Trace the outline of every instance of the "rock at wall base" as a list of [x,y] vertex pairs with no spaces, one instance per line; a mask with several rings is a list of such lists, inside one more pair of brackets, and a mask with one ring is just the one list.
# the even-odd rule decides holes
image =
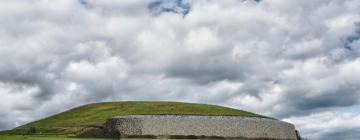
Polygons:
[[118,130],[114,129],[107,129],[103,127],[99,126],[97,127],[87,127],[83,128],[80,132],[76,134],[76,137],[87,138],[120,138],[120,134]]

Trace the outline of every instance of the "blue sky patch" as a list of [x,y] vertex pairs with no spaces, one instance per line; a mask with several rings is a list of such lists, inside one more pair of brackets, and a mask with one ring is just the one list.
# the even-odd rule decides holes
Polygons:
[[80,4],[84,5],[88,5],[88,1],[86,0],[78,0]]
[[352,43],[360,39],[360,24],[356,24],[356,28],[357,27],[354,33],[351,35],[345,38],[343,42],[344,42],[344,48],[351,51],[353,50],[352,45]]
[[170,12],[173,13],[180,14],[184,16],[185,16],[190,12],[191,8],[191,4],[182,0],[156,0],[152,2],[148,5],[149,10],[153,13],[153,14],[158,15],[162,13]]
[[258,3],[262,1],[263,0],[243,0],[242,2],[252,1],[253,2],[257,2]]

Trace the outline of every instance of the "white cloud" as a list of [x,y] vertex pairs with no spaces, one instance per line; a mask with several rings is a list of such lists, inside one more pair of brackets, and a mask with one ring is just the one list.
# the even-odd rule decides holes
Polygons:
[[211,31],[207,28],[203,28],[191,30],[185,39],[184,44],[185,48],[191,52],[198,53],[205,53],[209,51],[216,51],[216,49],[220,47],[221,43],[220,44],[220,39]]

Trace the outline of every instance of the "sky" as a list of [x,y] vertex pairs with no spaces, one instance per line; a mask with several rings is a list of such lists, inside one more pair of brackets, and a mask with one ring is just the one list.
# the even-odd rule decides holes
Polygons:
[[236,108],[274,117],[294,124],[302,136],[314,140],[357,140],[360,135],[360,0],[354,0],[188,0],[0,0],[0,130],[6,130],[81,105],[95,102],[136,100],[145,101],[176,101],[213,104]]

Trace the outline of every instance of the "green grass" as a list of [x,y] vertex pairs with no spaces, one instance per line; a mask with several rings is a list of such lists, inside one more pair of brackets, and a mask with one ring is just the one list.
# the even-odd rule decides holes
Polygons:
[[35,127],[37,132],[41,134],[74,134],[78,131],[85,126],[90,125],[101,125],[109,118],[114,116],[129,115],[205,115],[216,116],[220,115],[229,116],[261,117],[267,117],[236,109],[213,105],[201,104],[186,103],[176,102],[141,102],[129,101],[127,102],[111,102],[97,103],[85,105],[51,116],[16,128],[10,131],[11,134],[25,134],[30,127]]

